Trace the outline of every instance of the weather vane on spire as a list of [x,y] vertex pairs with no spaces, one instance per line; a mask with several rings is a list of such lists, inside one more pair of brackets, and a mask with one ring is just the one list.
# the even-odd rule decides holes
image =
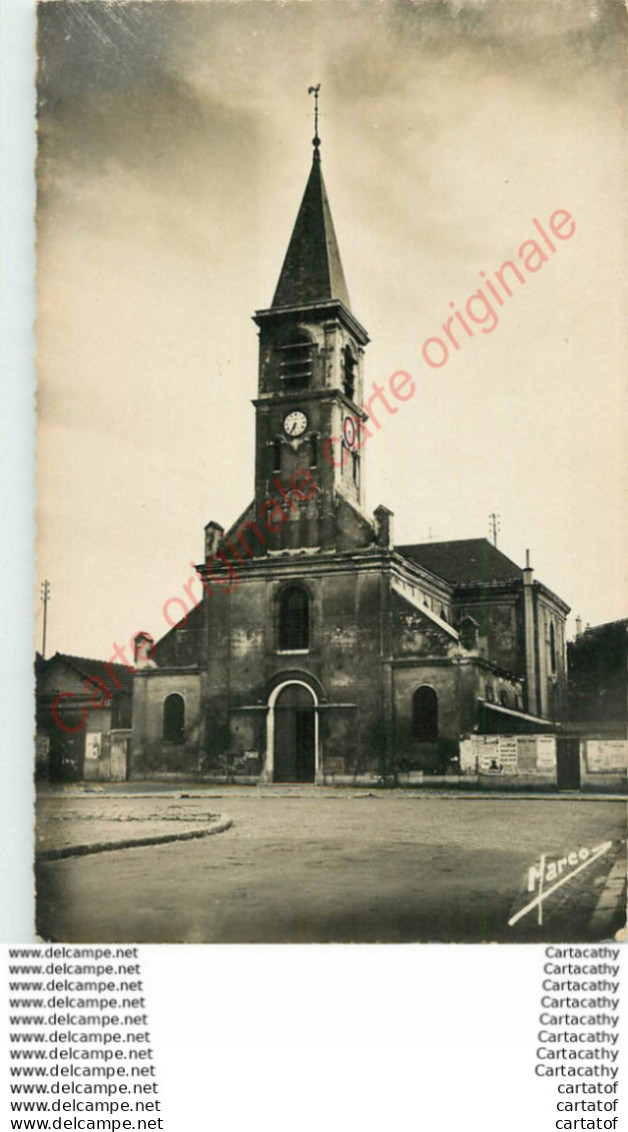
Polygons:
[[308,94],[314,94],[315,106],[314,114],[315,134],[313,141],[316,153],[321,145],[318,133],[318,101],[320,88],[321,84],[320,83],[316,85],[308,87]]

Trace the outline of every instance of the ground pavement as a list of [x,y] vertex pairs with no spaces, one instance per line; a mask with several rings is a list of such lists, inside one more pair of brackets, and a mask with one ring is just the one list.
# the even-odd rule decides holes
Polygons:
[[[218,835],[39,862],[38,870],[38,925],[41,937],[57,941],[206,942],[525,942],[611,938],[624,922],[626,803],[620,799],[440,796],[389,791],[188,789],[194,797],[180,798],[181,791],[141,798],[105,789],[88,796],[77,791],[45,796],[39,802],[38,834],[41,848],[103,842],[103,830],[119,826],[123,834],[147,824],[202,831],[209,815],[232,818],[233,825]],[[592,864],[579,857],[578,872],[565,866],[574,875],[543,900],[541,925],[537,906],[512,925],[508,922],[529,902],[528,873],[544,853],[547,862],[612,843]]]

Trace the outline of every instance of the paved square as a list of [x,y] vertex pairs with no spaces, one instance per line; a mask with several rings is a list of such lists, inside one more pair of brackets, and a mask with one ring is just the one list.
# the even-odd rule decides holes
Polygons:
[[[574,941],[610,937],[624,922],[616,900],[590,925],[613,865],[625,857],[626,805],[624,801],[442,797],[398,792],[276,794],[219,789],[184,801],[190,823],[209,813],[229,813],[235,824],[227,832],[197,840],[118,850],[40,864],[38,872],[39,932],[44,938],[61,941],[206,942],[484,942]],[[607,841],[614,843],[609,851],[547,898],[541,927],[535,910],[509,928],[508,918],[529,899],[525,886],[527,871],[543,853],[554,858]],[[63,819],[64,810],[82,814],[81,829],[106,811],[110,820],[131,824],[146,813],[159,820],[173,805],[173,798],[110,797],[105,799],[49,797],[41,802],[41,821]]]

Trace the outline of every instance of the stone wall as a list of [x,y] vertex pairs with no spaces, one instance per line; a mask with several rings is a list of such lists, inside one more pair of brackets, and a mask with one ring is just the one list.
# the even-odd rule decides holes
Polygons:
[[[366,756],[368,763],[380,761],[381,749],[372,742],[382,711],[381,627],[382,575],[378,569],[355,569],[352,556],[347,555],[343,565],[339,555],[333,571],[304,557],[297,563],[257,563],[241,569],[236,587],[229,594],[217,588],[205,601],[206,630],[210,643],[207,662],[207,708],[202,765],[204,774],[225,774],[226,760],[232,765],[246,757],[252,767],[255,754],[263,767],[266,751],[266,711],[271,691],[282,683],[297,679],[310,686],[318,703],[320,740],[326,763],[351,776],[359,770]],[[306,650],[286,651],[279,648],[278,602],[285,584],[302,583],[310,596],[310,647]]]
[[594,738],[581,741],[581,778],[583,786],[599,790],[621,788],[626,789],[628,766],[628,739],[606,739]]
[[[134,676],[133,719],[130,777],[137,779],[174,775],[183,776],[196,775],[200,770],[203,729],[202,724],[201,675],[197,669],[182,670],[166,669],[142,669]],[[163,736],[164,706],[166,698],[173,693],[181,694],[185,705],[184,741],[180,743],[167,742]]]
[[455,600],[455,625],[466,616],[471,616],[477,622],[479,653],[494,664],[511,672],[523,675],[525,671],[525,657],[522,596],[520,588],[515,585],[460,587]]

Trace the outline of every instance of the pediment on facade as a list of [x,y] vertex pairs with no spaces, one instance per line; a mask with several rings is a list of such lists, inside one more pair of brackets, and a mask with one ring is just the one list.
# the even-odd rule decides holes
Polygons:
[[360,549],[375,543],[376,539],[376,534],[373,520],[357,505],[339,492],[336,494],[337,508],[336,525],[338,549],[343,550],[354,549]]
[[445,621],[426,605],[421,603],[419,599],[415,598],[407,589],[403,588],[393,579],[392,584],[392,589],[397,601],[403,602],[415,613],[419,614],[432,626],[440,631],[451,640],[455,641],[459,641],[459,634],[449,623]]
[[397,658],[412,657],[439,657],[445,660],[458,655],[459,651],[458,635],[454,629],[418,600],[395,584],[393,579],[391,608],[393,629],[393,649]]

